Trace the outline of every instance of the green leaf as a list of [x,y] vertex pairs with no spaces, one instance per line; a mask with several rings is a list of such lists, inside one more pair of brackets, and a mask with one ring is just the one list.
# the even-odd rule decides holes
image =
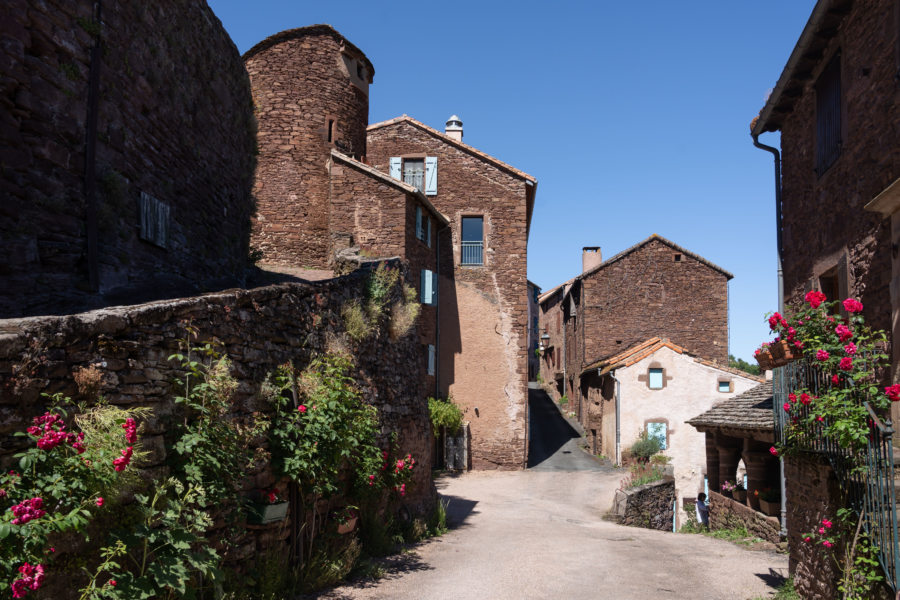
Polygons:
[[0,540],[4,539],[10,534],[11,530],[9,523],[0,523]]

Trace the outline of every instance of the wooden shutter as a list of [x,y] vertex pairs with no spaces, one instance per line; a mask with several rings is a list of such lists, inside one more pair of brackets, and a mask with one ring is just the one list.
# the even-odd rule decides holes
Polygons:
[[425,195],[437,195],[437,157],[425,157]]
[[842,129],[841,82],[840,53],[837,52],[823,71],[815,85],[816,100],[816,170],[819,177],[833,164],[840,154],[842,141],[841,137]]
[[429,270],[421,270],[421,285],[420,289],[421,303],[428,305],[434,305],[436,300],[436,274]]
[[431,282],[431,293],[432,291],[431,300],[432,305],[437,305],[438,286],[437,273],[428,271],[430,272],[432,284]]
[[427,375],[435,375],[435,346],[430,343],[427,347]]
[[392,178],[399,180],[401,180],[402,158],[400,157],[390,157],[390,168],[389,173]]
[[415,220],[416,233],[416,237],[421,240],[424,236],[423,231],[422,214],[422,210],[420,206],[416,206],[415,212],[416,222]]
[[432,230],[430,217],[425,217],[425,239],[428,247],[430,248],[432,245]]

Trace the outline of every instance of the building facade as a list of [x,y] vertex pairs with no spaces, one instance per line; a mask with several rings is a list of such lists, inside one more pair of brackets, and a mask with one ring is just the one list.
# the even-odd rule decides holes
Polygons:
[[528,293],[527,344],[528,352],[528,381],[535,381],[540,371],[540,353],[539,307],[538,298],[540,294],[540,287],[530,281],[527,281]]
[[448,220],[449,242],[439,244],[438,287],[438,306],[440,330],[438,384],[442,395],[449,395],[462,408],[471,424],[473,468],[522,468],[526,461],[528,338],[527,242],[536,189],[536,179],[462,142],[462,123],[453,116],[442,133],[406,115],[368,127],[367,158],[371,166],[422,187],[424,194]]

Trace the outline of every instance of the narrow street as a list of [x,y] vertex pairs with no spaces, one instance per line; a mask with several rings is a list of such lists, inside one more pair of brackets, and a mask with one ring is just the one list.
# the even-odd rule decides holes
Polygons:
[[390,559],[383,579],[339,587],[317,597],[337,600],[390,599],[402,600],[446,598],[490,600],[513,599],[600,598],[631,599],[664,598],[692,600],[721,599],[746,600],[769,594],[787,573],[787,557],[770,552],[748,550],[732,543],[701,536],[624,527],[602,519],[611,505],[614,492],[625,472],[601,466],[577,447],[578,437],[542,392],[531,390],[533,450],[529,470],[516,472],[477,472],[440,478],[436,483],[441,497],[448,503],[449,533],[415,547],[412,552]]

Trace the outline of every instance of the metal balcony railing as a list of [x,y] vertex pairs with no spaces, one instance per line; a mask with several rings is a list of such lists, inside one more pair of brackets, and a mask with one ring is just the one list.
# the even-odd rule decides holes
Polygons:
[[461,244],[461,265],[483,265],[483,241],[471,242],[462,241]]
[[799,404],[792,409],[792,414],[800,414],[798,424],[789,430],[787,421],[790,417],[783,408],[789,394],[801,389],[807,389],[812,396],[819,396],[833,385],[830,378],[815,365],[801,359],[774,370],[773,388],[774,392],[773,404],[776,440],[783,443],[790,437],[791,444],[804,450],[821,454],[827,457],[843,490],[847,493],[850,506],[862,519],[863,526],[873,546],[877,549],[879,561],[886,576],[886,582],[897,592],[900,569],[896,500],[894,482],[892,437],[893,433],[891,421],[875,413],[863,387],[853,389],[852,380],[845,383],[850,386],[852,399],[868,412],[868,437],[866,449],[841,447],[836,438],[825,434],[827,422],[809,421],[804,418],[815,410],[814,405],[806,406]]
[[420,192],[424,192],[424,171],[412,170],[410,171],[404,171],[403,176],[403,181],[412,186],[417,188]]

